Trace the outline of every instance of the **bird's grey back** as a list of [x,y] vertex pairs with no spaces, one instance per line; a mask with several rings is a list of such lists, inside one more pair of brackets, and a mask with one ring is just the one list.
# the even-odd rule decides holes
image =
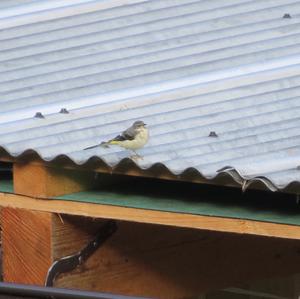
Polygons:
[[127,139],[131,140],[135,138],[133,137],[135,137],[137,133],[136,128],[137,127],[133,125],[127,129],[124,131],[123,131],[121,135]]

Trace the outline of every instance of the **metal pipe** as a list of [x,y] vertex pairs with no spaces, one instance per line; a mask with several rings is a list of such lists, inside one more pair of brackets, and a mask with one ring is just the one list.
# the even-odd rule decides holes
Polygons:
[[134,298],[137,299],[137,297],[118,295],[107,293],[95,292],[78,290],[70,289],[59,288],[49,287],[44,287],[32,285],[0,282],[0,295],[11,295],[27,297],[47,298],[68,299],[113,299],[130,299]]

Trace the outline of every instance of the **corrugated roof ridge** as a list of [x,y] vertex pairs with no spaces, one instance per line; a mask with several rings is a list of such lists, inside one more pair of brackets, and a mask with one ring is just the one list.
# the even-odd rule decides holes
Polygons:
[[[124,26],[124,23],[122,26],[118,25],[119,26],[114,28],[112,30],[117,30],[121,28],[132,27],[143,24],[150,24],[162,21],[167,21],[171,19],[177,19],[180,17],[202,13],[208,11],[215,9],[210,9],[205,11],[201,11],[189,13],[183,13],[179,12],[178,15],[170,16],[170,8],[176,8],[185,6],[189,6],[200,3],[199,1],[195,1],[190,3],[182,4],[172,6],[161,9],[160,8],[148,11],[140,12],[121,16],[115,17],[113,16],[109,19],[103,19],[95,21],[90,22],[88,18],[87,23],[65,27],[65,26],[59,29],[50,30],[41,32],[22,35],[22,38],[35,37],[43,36],[46,33],[54,33],[61,32],[65,33],[67,29],[73,29],[80,28],[85,26],[89,26],[92,24],[96,24],[105,23],[109,20],[110,21],[114,21],[117,19],[124,19],[130,17],[137,16],[141,16],[146,14],[150,14],[158,12],[162,12],[164,10],[168,11],[168,16],[161,16],[160,18],[149,21],[142,20],[141,23],[133,23],[129,25]],[[20,37],[12,37],[5,39],[0,39],[1,42],[15,41],[19,41]],[[86,35],[84,34],[79,34],[75,31],[74,34],[78,37]],[[108,29],[93,32],[96,33],[107,31]],[[5,44],[0,48],[5,50]],[[231,5],[225,5],[224,7],[233,6]],[[250,0],[246,2],[251,2]],[[54,40],[49,40],[50,42]],[[108,30],[111,31],[112,29]]]
[[[127,77],[120,77],[114,80],[123,80],[127,78],[133,78],[135,77],[153,75],[162,72],[172,71],[192,67],[199,67],[202,65],[207,65],[210,63],[220,63],[228,60],[228,56],[220,59],[203,61],[198,63],[191,62],[178,65],[180,60],[186,62],[186,59],[193,58],[203,55],[203,53],[198,55],[196,54],[188,55],[169,59],[165,59],[163,65],[159,62],[153,62],[131,66],[122,67],[117,69],[113,69],[105,71],[101,70],[88,74],[75,76],[70,78],[70,76],[66,79],[55,76],[53,81],[48,81],[40,83],[28,85],[25,84],[26,80],[19,80],[22,84],[22,88],[18,88],[12,89],[7,82],[2,84],[7,88],[1,90],[2,81],[0,84],[0,94],[4,97],[18,92],[22,92],[29,90],[33,93],[33,88],[45,87],[49,88],[49,86],[57,86],[58,82],[61,85],[68,82],[75,84],[72,88],[76,88],[81,86],[87,86],[85,81],[89,78],[94,78],[99,75],[105,77],[106,73],[108,78],[110,73],[115,73],[124,70],[131,70],[136,72],[139,68],[143,69],[149,66],[157,65],[164,68],[150,72],[145,69],[145,72],[134,76],[127,74]],[[287,55],[281,51],[289,49],[294,51],[288,55],[299,53],[300,47],[300,42],[297,44],[291,44],[291,45],[268,49],[262,49],[248,53],[249,52],[238,55],[230,56],[232,64],[234,59],[239,59],[252,56],[255,61],[261,54],[266,56],[259,58],[265,60],[271,52],[274,56],[274,51],[280,51],[278,59]],[[108,81],[99,80],[91,84],[103,84]],[[169,62],[174,63],[174,67],[165,65]],[[33,78],[41,78],[41,76],[33,76]],[[74,83],[79,80],[79,85]],[[55,72],[52,74],[57,74],[62,72]],[[40,95],[39,92],[38,94],[34,94],[34,96]],[[17,83],[14,79],[12,83]],[[254,54],[257,57],[253,57]]]
[[[175,31],[177,31],[179,27],[180,28],[202,23],[207,21],[205,21],[197,22],[185,24],[184,25],[174,26],[170,28],[159,29],[151,31],[147,31],[147,35],[148,34],[156,32],[156,33],[170,30]],[[252,11],[246,11],[248,12],[239,13],[235,15],[230,15],[225,17],[217,18],[216,17],[217,20],[230,17],[241,15],[249,15],[254,12]],[[23,46],[25,47],[21,47],[13,48],[13,50],[23,50],[22,53],[22,57],[26,57],[29,55],[24,54],[24,50],[30,48],[31,46]],[[130,37],[143,36],[146,32],[142,32],[144,33],[135,34],[131,34],[127,36],[122,36],[123,39]],[[8,49],[10,50],[6,50],[0,51],[2,57],[4,56],[5,52],[11,55],[12,55],[12,49]],[[53,41],[49,41],[51,42],[42,43],[43,46],[52,45],[53,45]],[[118,40],[120,37],[115,38],[106,40],[101,40],[101,42],[105,42],[110,41],[116,39]],[[272,9],[275,9],[287,6],[285,5],[281,5],[277,7],[272,7]],[[296,3],[292,4],[300,7],[300,4],[296,2]],[[93,33],[89,35],[95,36],[98,36],[98,34]],[[67,39],[62,39],[58,41],[68,41],[68,37]],[[261,11],[268,10],[268,8],[260,10],[256,11]],[[69,39],[72,39],[76,40],[78,39],[73,37]],[[88,35],[85,34],[84,36],[86,39]],[[77,47],[81,45],[77,45],[73,47]],[[12,59],[16,59],[19,57],[15,57]],[[36,47],[37,44],[32,45]],[[135,28],[137,26],[131,26]],[[64,47],[60,50],[65,49]],[[39,51],[38,53],[34,53],[36,54],[40,53]],[[208,21],[212,21],[211,19]],[[8,59],[11,60],[11,58]],[[95,43],[94,41],[93,44]],[[46,52],[41,52],[44,53]]]
[[[29,145],[31,140],[34,143],[39,143],[39,139],[40,140],[47,138],[47,143],[46,148],[56,144],[52,144],[49,138],[59,136],[63,134],[64,138],[68,138],[66,137],[74,134],[75,142],[86,140],[89,138],[85,138],[90,134],[94,135],[96,133],[91,131],[91,127],[86,128],[81,128],[78,130],[74,129],[70,131],[65,132],[61,132],[51,133],[50,135],[46,135],[45,130],[43,135],[39,137],[29,138],[25,139]],[[225,112],[228,114],[228,118],[224,120],[216,121],[212,123],[206,123],[201,125],[197,125],[198,129],[202,128],[202,129],[206,128],[203,134],[203,137],[208,137],[210,129],[207,127],[211,126],[215,129],[220,123],[225,124],[225,123],[240,119],[242,114],[240,113],[244,110],[248,110],[252,108],[249,106],[241,109],[232,109]],[[100,132],[105,126],[105,133],[104,135],[99,132],[98,137],[100,138],[108,136],[117,135],[119,132],[115,130],[111,131],[108,130],[108,127],[113,125],[113,123],[106,125],[103,121],[102,125],[98,124],[93,128]],[[251,114],[253,120],[253,115],[256,117],[260,117],[268,115],[271,113],[275,113],[280,114],[286,111],[293,110],[296,114],[295,110],[295,106],[291,107],[284,107],[271,111],[269,110],[258,113]],[[181,133],[176,128],[163,134],[157,134],[153,133],[153,126],[152,128],[152,136],[156,136],[156,138],[162,138],[164,134],[171,134],[175,132]],[[20,140],[18,137],[18,141],[6,143],[4,137],[2,142],[4,142],[8,146],[15,144],[22,144],[24,140]],[[77,133],[81,131],[85,131],[86,133],[84,139],[78,140]],[[229,115],[229,112],[233,112],[238,116],[234,118]],[[173,123],[167,120],[166,120],[159,125],[165,124],[163,125]],[[181,120],[188,121],[196,116],[188,118],[184,117]],[[126,120],[132,122],[138,118],[136,117],[131,119],[127,118]],[[244,140],[244,136],[240,136],[238,141],[235,142],[237,143],[240,141]],[[73,139],[67,141],[67,143],[74,143]],[[224,141],[222,139],[218,139],[218,143],[222,143]],[[243,116],[242,118],[246,119],[250,117],[248,114],[247,117]],[[193,129],[194,131],[195,127],[189,127],[188,130]],[[59,141],[60,146],[63,146],[63,142]],[[284,100],[279,101],[284,105]],[[174,122],[180,121],[177,118]],[[273,103],[267,103],[269,106]],[[257,105],[260,106],[267,106],[265,105]],[[156,117],[160,114],[155,114]],[[226,142],[227,142],[231,139],[227,139]],[[253,110],[258,108],[256,106]],[[246,128],[242,128],[241,131],[245,129]],[[116,122],[122,121],[121,119]],[[261,135],[265,134],[260,132]],[[300,103],[298,106],[300,109]],[[294,130],[291,127],[290,130]],[[182,128],[181,131],[185,131]],[[208,114],[206,117],[210,116]]]

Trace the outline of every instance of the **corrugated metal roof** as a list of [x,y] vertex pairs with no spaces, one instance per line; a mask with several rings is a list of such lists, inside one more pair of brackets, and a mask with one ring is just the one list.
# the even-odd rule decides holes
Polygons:
[[[300,2],[296,0],[167,0],[155,1],[133,0],[98,1],[74,0],[70,1],[1,1],[0,20],[0,144],[11,156],[18,156],[31,148],[47,161],[63,154],[78,164],[83,164],[95,155],[113,167],[128,156],[128,152],[115,147],[107,149],[99,147],[85,152],[83,148],[113,137],[138,119],[142,119],[149,125],[151,136],[149,144],[139,152],[144,158],[135,161],[140,168],[145,169],[157,164],[162,164],[175,174],[181,174],[188,169],[195,169],[206,178],[213,179],[221,172],[226,172],[245,187],[254,180],[262,180],[272,190],[284,188],[293,182],[300,182]],[[33,118],[37,111],[44,115],[45,119]],[[69,114],[58,113],[62,108],[69,109]],[[215,131],[219,137],[208,137],[211,131]]]

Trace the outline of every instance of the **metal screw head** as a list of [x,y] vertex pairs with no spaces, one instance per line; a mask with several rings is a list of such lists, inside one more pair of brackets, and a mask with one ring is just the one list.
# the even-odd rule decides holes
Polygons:
[[43,114],[40,112],[36,112],[35,116],[33,117],[37,118],[41,118],[41,119],[45,118]]
[[81,265],[83,261],[83,259],[81,255],[80,257],[79,255],[78,260],[79,265]]
[[65,108],[61,108],[60,113],[64,114],[68,114],[70,112]]
[[285,13],[283,16],[283,18],[290,19],[291,17],[292,16],[288,13]]
[[217,133],[215,131],[211,131],[209,134],[209,137],[218,137]]

